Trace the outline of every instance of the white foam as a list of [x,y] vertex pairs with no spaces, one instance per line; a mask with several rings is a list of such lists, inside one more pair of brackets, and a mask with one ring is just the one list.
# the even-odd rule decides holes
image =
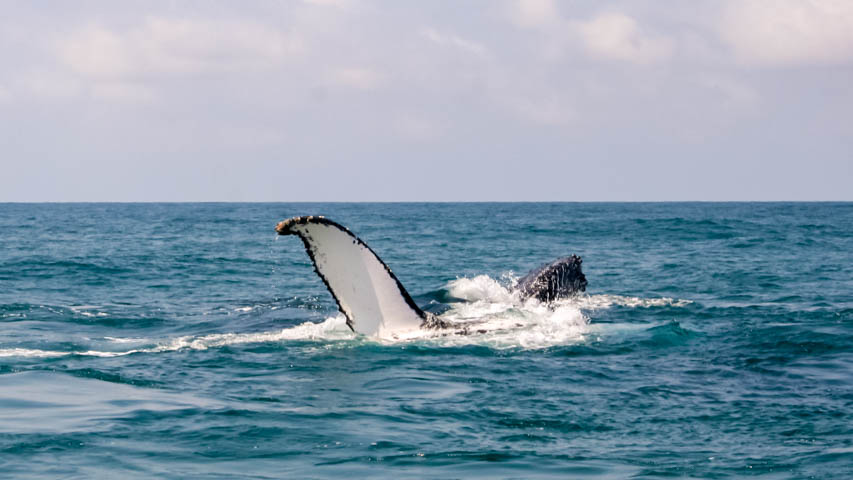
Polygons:
[[479,275],[472,278],[459,278],[450,282],[446,287],[450,295],[456,298],[472,302],[480,301],[501,302],[505,303],[514,301],[515,297],[508,289],[496,280],[486,275]]
[[345,318],[341,315],[328,318],[320,323],[306,322],[297,326],[277,331],[239,334],[235,333],[215,334],[200,336],[186,336],[175,339],[168,343],[149,350],[160,351],[172,351],[182,349],[204,350],[211,348],[237,344],[278,342],[286,340],[345,340],[352,339],[356,336],[346,325]]
[[16,348],[9,349],[0,349],[0,357],[33,357],[42,358],[59,357],[69,355],[71,352],[55,351],[50,351],[34,349]]
[[[325,319],[322,323],[306,322],[297,326],[276,331],[240,334],[236,333],[214,334],[199,336],[184,336],[164,341],[152,347],[117,351],[84,350],[76,351],[60,351],[18,348],[0,349],[0,357],[33,357],[40,358],[69,356],[74,355],[100,357],[116,357],[139,353],[155,353],[168,352],[186,349],[200,350],[238,344],[282,342],[289,340],[350,340],[356,337],[346,325],[345,318],[341,315]],[[120,344],[144,341],[146,339],[105,337],[109,341]]]
[[69,309],[75,313],[87,317],[105,317],[109,315],[104,312],[97,311],[93,313],[87,310],[95,310],[101,307],[94,305],[80,305],[78,306],[69,306]]
[[673,299],[668,297],[654,298],[642,298],[638,297],[604,294],[598,294],[596,295],[588,295],[576,297],[579,305],[582,309],[605,309],[615,305],[624,307],[635,308],[639,307],[644,308],[673,306],[676,307],[683,307],[694,302],[682,299]]
[[[442,315],[442,319],[457,324],[460,328],[450,332],[464,331],[464,335],[445,331],[422,330],[402,336],[387,338],[381,341],[426,342],[449,346],[482,345],[500,349],[513,348],[536,349],[581,342],[585,340],[589,323],[575,299],[567,299],[548,305],[533,299],[521,303],[516,293],[497,280],[485,275],[481,275],[471,278],[460,278],[450,282],[447,287],[450,296],[468,301],[452,304],[450,309]],[[505,284],[512,283],[510,278]]]
[[617,306],[632,308],[645,308],[688,305],[691,301],[668,298],[644,298],[606,294],[582,295],[544,305],[533,298],[521,303],[515,294],[501,282],[485,275],[481,275],[471,278],[459,278],[448,283],[447,288],[451,296],[467,301],[450,304],[450,309],[440,316],[444,320],[460,326],[454,330],[414,330],[390,336],[366,338],[355,334],[347,327],[344,316],[340,314],[330,317],[319,323],[307,322],[293,327],[268,332],[211,334],[198,336],[185,336],[159,341],[142,338],[103,337],[113,344],[137,344],[140,348],[117,351],[88,350],[84,351],[62,351],[19,348],[0,349],[0,357],[57,357],[73,355],[112,357],[141,353],[157,353],[184,350],[205,350],[229,345],[291,341],[350,341],[358,339],[388,344],[422,343],[440,346],[482,345],[498,349],[516,348],[537,349],[581,343],[608,333],[612,329],[631,330],[649,325],[591,325],[584,311],[605,309]]
[[125,338],[113,337],[105,336],[104,339],[111,342],[124,344],[131,343],[145,343],[151,341],[145,338]]
[[[473,345],[483,345],[499,349],[515,348],[538,349],[561,345],[573,344],[585,341],[589,324],[588,319],[577,306],[568,303],[558,305],[553,308],[536,302],[529,302],[521,306],[510,306],[502,310],[497,310],[494,305],[483,305],[483,315],[476,320],[466,320],[458,318],[459,325],[469,324],[468,333],[461,335],[443,335],[439,332],[425,332],[424,339],[433,334],[432,341],[442,345],[452,346]],[[465,306],[463,316],[473,317],[478,306]],[[450,310],[444,318],[453,320],[458,311]]]

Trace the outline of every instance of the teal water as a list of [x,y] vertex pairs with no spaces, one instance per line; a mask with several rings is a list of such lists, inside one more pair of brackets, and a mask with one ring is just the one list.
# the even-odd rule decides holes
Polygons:
[[[582,204],[0,204],[0,470],[5,478],[535,478],[853,478],[853,203]],[[296,237],[276,238],[272,227],[285,217],[321,213],[351,228],[386,261],[419,304],[456,321],[485,320],[495,328],[483,334],[428,336],[402,341],[377,341],[350,334]],[[513,304],[506,287],[534,266],[571,253],[583,256],[588,294],[552,307]]]

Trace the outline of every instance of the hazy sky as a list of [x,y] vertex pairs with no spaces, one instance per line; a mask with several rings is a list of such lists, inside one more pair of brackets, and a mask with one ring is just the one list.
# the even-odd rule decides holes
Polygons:
[[587,1],[399,1],[315,0],[242,2],[168,1],[0,2],[0,201],[205,201],[682,200],[853,200],[853,0]]

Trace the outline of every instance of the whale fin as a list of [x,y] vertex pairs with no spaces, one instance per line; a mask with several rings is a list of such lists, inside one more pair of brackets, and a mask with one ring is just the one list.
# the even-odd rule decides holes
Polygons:
[[428,317],[414,302],[411,297],[387,265],[360,239],[346,228],[321,216],[301,216],[282,221],[275,228],[280,235],[297,235],[302,241],[317,273],[324,282],[347,320],[347,324],[354,332],[374,336],[387,336],[420,328]]

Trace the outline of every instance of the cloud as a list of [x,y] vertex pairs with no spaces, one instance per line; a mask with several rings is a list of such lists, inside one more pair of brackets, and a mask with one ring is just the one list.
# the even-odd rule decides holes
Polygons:
[[566,84],[554,85],[548,77],[535,72],[518,71],[514,69],[499,69],[494,70],[487,91],[490,102],[509,112],[518,119],[526,123],[537,126],[564,127],[577,120],[577,111],[573,97],[574,88],[567,88]]
[[547,93],[540,95],[530,95],[524,96],[520,95],[508,96],[505,100],[510,108],[527,120],[536,124],[548,126],[564,126],[576,119],[576,114],[569,101],[564,96],[554,93]]
[[130,103],[147,103],[152,101],[157,97],[151,88],[141,84],[129,82],[97,82],[92,86],[91,91],[92,96],[100,99]]
[[348,8],[352,6],[356,3],[355,0],[302,0],[305,4],[315,5],[325,7]]
[[539,28],[551,24],[560,20],[560,16],[553,0],[517,0],[511,4],[510,12],[510,20],[519,27],[532,28]]
[[743,110],[751,110],[755,108],[759,100],[759,95],[756,90],[744,83],[724,75],[707,73],[699,76],[697,82],[702,87],[710,92],[714,92],[721,101],[717,105],[728,108],[735,108]]
[[81,75],[97,78],[124,78],[157,75],[183,75],[210,72],[225,72],[267,68],[277,65],[282,59],[300,52],[301,46],[300,40],[274,29],[252,23],[229,21],[180,20],[163,18],[149,18],[142,25],[122,31],[93,26],[78,30],[62,40],[58,46],[59,53],[64,63]]
[[328,85],[350,88],[360,90],[372,90],[381,86],[384,82],[384,76],[377,71],[367,68],[341,68],[331,72],[328,78]]
[[66,100],[75,97],[80,94],[83,90],[81,83],[75,79],[67,78],[53,71],[33,71],[19,75],[16,84],[17,90],[30,93],[42,99],[57,100]]
[[[779,48],[784,56],[798,49],[768,35],[780,32],[751,31],[762,15],[792,19],[791,11],[809,11],[797,25],[824,42],[796,41],[817,50],[796,55],[809,61],[826,54],[828,63],[846,61],[844,3],[838,15],[815,15],[823,4],[803,3],[712,0],[682,3],[620,2],[603,8],[599,2],[513,1],[487,2],[480,11],[463,15],[449,3],[395,5],[389,8],[331,0],[290,2],[225,3],[199,9],[188,4],[88,4],[45,14],[42,8],[17,3],[0,33],[0,54],[7,68],[0,77],[0,111],[9,112],[7,123],[40,126],[16,133],[21,138],[6,157],[24,156],[38,173],[55,157],[84,165],[63,183],[80,185],[69,199],[86,198],[87,177],[101,175],[100,165],[125,156],[136,172],[148,172],[147,157],[183,172],[204,171],[211,159],[224,163],[234,158],[257,158],[256,171],[229,169],[228,180],[252,193],[292,168],[333,168],[346,185],[352,158],[387,165],[407,150],[454,165],[469,162],[466,173],[498,164],[493,171],[516,172],[517,158],[541,158],[554,171],[568,171],[572,164],[588,169],[589,192],[608,191],[606,182],[594,182],[618,171],[670,171],[684,161],[731,166],[785,156],[795,166],[804,152],[821,151],[814,158],[839,158],[830,180],[840,179],[849,145],[851,98],[844,82],[851,68],[802,68],[795,71],[757,71],[744,65],[776,65],[762,49]],[[513,199],[538,195],[537,178],[494,173],[495,179],[520,185]],[[147,179],[137,198],[156,199],[167,190]],[[666,183],[638,174],[635,184],[647,183],[666,192]],[[203,196],[229,199],[227,191],[211,186]],[[627,186],[621,199],[647,190]],[[485,185],[469,197],[491,194]],[[29,145],[62,153],[48,156]],[[114,190],[115,198],[128,198],[122,187]],[[824,26],[804,28],[820,17]],[[44,131],[54,139],[44,144]]]
[[409,140],[420,141],[429,141],[433,140],[442,133],[439,125],[417,114],[405,113],[407,114],[398,115],[393,125],[394,130],[404,138]]
[[667,37],[651,34],[643,31],[634,19],[624,14],[613,12],[599,15],[588,21],[577,23],[577,29],[586,52],[593,57],[610,60],[625,61],[638,64],[650,64],[665,60],[671,57],[674,47],[674,42]]
[[11,101],[12,97],[10,90],[2,85],[0,85],[0,103],[5,103]]
[[421,36],[438,45],[452,47],[471,54],[482,56],[487,53],[486,48],[481,44],[468,40],[462,38],[456,35],[447,33],[443,33],[431,28],[426,28],[421,31]]
[[788,66],[822,64],[843,64],[853,60],[853,3],[848,0],[736,0],[728,3],[722,14],[719,29],[722,38],[729,44],[738,60],[745,65],[762,66]]
[[582,52],[588,57],[599,60],[620,61],[638,64],[651,64],[670,59],[675,49],[675,41],[669,37],[646,30],[632,17],[624,13],[616,11],[602,13],[585,20],[578,18],[564,18],[557,9],[555,3],[549,0],[518,0],[512,4],[509,14],[509,20],[518,27],[535,30],[545,35],[538,40],[540,46],[539,55],[549,60],[560,60],[573,53]]

